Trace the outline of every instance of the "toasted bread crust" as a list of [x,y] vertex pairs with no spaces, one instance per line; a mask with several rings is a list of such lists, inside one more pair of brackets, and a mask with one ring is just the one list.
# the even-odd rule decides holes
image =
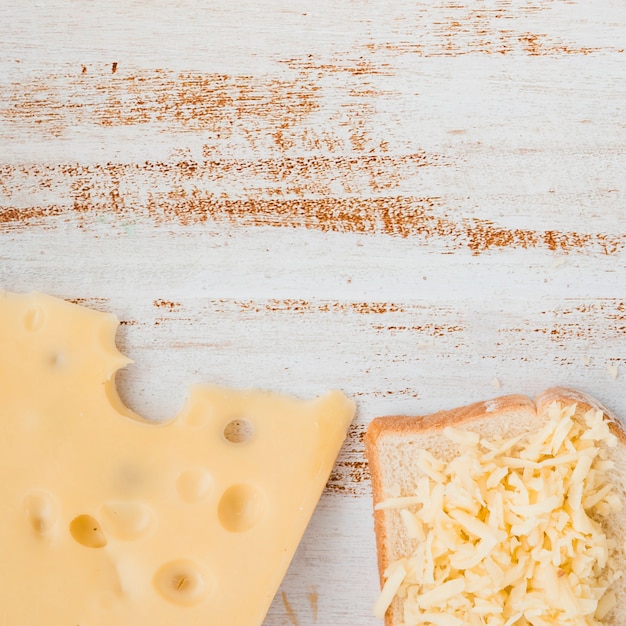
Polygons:
[[[611,429],[622,444],[626,445],[626,429],[619,419],[594,398],[582,392],[564,387],[555,387],[546,390],[536,396],[534,400],[522,395],[508,395],[450,410],[445,410],[425,416],[388,416],[375,418],[369,425],[365,438],[365,452],[370,468],[374,509],[373,517],[377,551],[379,576],[382,589],[384,572],[389,563],[387,532],[384,521],[385,511],[375,509],[376,505],[387,497],[383,492],[382,471],[378,449],[378,443],[381,436],[412,436],[439,431],[449,426],[460,426],[488,417],[496,418],[502,414],[514,411],[528,411],[537,416],[550,404],[556,401],[569,404],[573,403],[600,410],[609,418]],[[385,626],[394,626],[392,611],[387,611],[385,618]]]

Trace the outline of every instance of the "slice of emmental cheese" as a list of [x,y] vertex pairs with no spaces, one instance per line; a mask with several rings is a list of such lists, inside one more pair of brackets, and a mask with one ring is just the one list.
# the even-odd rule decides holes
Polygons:
[[208,386],[194,387],[182,412],[169,423],[154,424],[135,415],[119,400],[114,383],[115,372],[129,362],[115,347],[116,317],[43,295],[0,294],[0,624],[14,626],[257,626],[262,623],[326,483],[354,414],[354,404],[338,391],[308,402],[268,392],[232,390]]

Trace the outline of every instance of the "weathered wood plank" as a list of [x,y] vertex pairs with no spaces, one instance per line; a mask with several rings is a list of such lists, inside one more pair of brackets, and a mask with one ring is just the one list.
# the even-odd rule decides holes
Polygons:
[[165,419],[181,408],[189,383],[205,382],[270,388],[309,397],[338,386],[358,400],[358,415],[315,516],[266,622],[268,626],[347,626],[376,624],[370,611],[377,589],[367,470],[361,436],[372,417],[388,413],[425,413],[509,392],[535,393],[552,384],[570,384],[592,393],[624,416],[626,215],[624,208],[626,65],[626,4],[615,0],[501,0],[416,2],[246,1],[234,4],[196,0],[92,3],[87,0],[28,3],[5,0],[0,13],[0,287],[19,291],[37,289],[119,314],[119,344],[136,362],[118,377],[121,393],[128,405],[154,419]]

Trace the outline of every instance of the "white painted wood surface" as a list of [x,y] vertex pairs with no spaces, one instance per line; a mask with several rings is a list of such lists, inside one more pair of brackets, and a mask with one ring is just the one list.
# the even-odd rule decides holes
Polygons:
[[360,437],[372,417],[388,413],[424,413],[511,392],[533,394],[552,384],[579,386],[626,417],[626,224],[624,177],[626,166],[626,5],[620,0],[481,0],[312,2],[181,0],[4,2],[0,6],[0,287],[17,291],[39,290],[116,313],[121,320],[119,347],[136,361],[119,378],[124,401],[142,414],[162,420],[178,411],[190,383],[205,381],[244,387],[264,387],[308,397],[338,386],[358,402],[358,416],[321,503],[266,621],[266,626],[374,626],[371,610],[377,591],[369,486]]

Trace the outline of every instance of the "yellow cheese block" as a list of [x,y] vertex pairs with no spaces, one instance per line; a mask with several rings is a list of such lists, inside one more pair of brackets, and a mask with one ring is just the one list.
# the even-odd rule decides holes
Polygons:
[[0,626],[256,626],[261,624],[326,483],[354,412],[354,404],[338,391],[309,402],[262,391],[238,391],[208,386],[194,387],[182,412],[167,424],[153,424],[133,414],[119,401],[114,382],[115,372],[129,361],[115,349],[116,317],[39,294],[19,295],[0,293]]

